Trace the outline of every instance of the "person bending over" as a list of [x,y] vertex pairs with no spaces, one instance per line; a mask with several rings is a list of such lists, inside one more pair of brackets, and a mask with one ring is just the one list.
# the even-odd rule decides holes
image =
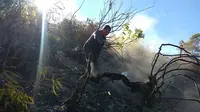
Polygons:
[[103,29],[94,31],[87,41],[84,43],[83,50],[85,55],[86,61],[87,62],[89,61],[88,58],[89,60],[89,55],[91,56],[90,58],[90,64],[89,64],[91,68],[90,74],[91,72],[90,78],[95,78],[99,77],[98,71],[97,68],[97,61],[99,57],[101,50],[102,49],[104,44],[106,41],[106,36],[110,33],[111,29],[112,28],[108,25],[105,25]]

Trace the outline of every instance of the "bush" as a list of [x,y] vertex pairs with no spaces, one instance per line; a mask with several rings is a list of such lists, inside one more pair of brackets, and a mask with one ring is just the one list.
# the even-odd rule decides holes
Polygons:
[[1,106],[4,106],[4,108],[6,111],[13,112],[17,111],[18,112],[27,112],[29,110],[28,107],[29,105],[34,104],[34,102],[33,98],[29,96],[25,93],[24,94],[23,89],[19,84],[14,78],[18,77],[19,78],[17,75],[9,71],[5,71],[5,70],[1,73],[0,82],[1,80],[0,94],[0,98]]

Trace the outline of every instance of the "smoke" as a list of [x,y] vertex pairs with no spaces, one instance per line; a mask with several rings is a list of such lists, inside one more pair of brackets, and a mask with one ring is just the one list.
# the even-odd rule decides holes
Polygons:
[[[134,44],[128,46],[128,45],[124,47],[123,58],[123,62],[119,60],[115,53],[112,51],[103,51],[99,60],[100,71],[103,73],[104,72],[108,72],[121,73],[121,74],[126,76],[131,82],[138,81],[147,82],[148,80],[148,75],[149,75],[151,71],[153,58],[155,54],[155,53],[152,52],[147,48],[143,46],[142,45],[140,41],[136,42],[132,43]],[[192,81],[188,81],[186,78],[182,77],[175,77],[170,80],[171,84],[167,91],[162,95],[169,97],[188,98],[192,98],[196,99],[200,97],[197,96],[197,90],[196,92],[195,87]],[[131,93],[128,87],[125,86],[122,81],[115,81],[114,83],[110,82],[107,83],[106,87],[110,89],[110,91],[113,91],[118,93],[123,97],[127,99],[132,99],[132,102],[138,104],[141,98],[140,95],[134,93],[134,94]],[[175,101],[173,100],[174,101],[169,101],[172,105],[176,104],[175,108],[183,112],[183,111],[187,111],[191,110],[194,112],[198,112],[196,111],[200,108],[191,108],[198,105],[198,103],[194,102]],[[169,58],[161,56],[158,60],[156,64],[155,69],[156,71],[164,63],[169,61]],[[169,74],[168,75],[168,76],[181,74],[192,74],[188,72],[183,72],[177,71],[179,72],[173,72]],[[175,63],[168,69],[177,68],[178,64],[179,63]],[[169,84],[169,81],[165,82]]]
[[[123,53],[123,61],[122,58],[118,55],[117,57],[117,53],[112,50],[110,50],[102,51],[101,55],[98,61],[99,67],[99,69],[98,67],[100,73],[107,72],[121,73],[121,74],[126,76],[129,80],[133,82],[138,81],[147,82],[148,80],[148,76],[151,70],[151,63],[154,56],[154,54],[144,47],[142,45],[140,41],[136,42],[135,41],[132,45],[128,46],[124,46],[124,52],[118,52],[122,55]],[[139,102],[141,98],[139,94],[135,93],[133,95],[130,91],[130,88],[126,87],[122,81],[114,81],[114,83],[113,83],[110,81],[106,83],[105,87],[107,88],[106,90],[113,92],[116,94],[121,94],[119,95],[125,98],[126,99],[130,99],[132,103],[133,102],[137,104],[141,103]]]

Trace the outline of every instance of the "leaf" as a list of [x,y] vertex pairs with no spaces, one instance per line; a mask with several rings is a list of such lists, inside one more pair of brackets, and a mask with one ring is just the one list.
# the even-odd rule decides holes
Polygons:
[[32,97],[28,97],[28,100],[30,104],[34,104],[34,101]]
[[[23,88],[19,85],[15,85],[19,83],[15,81],[12,76],[16,75],[15,74],[9,71],[4,71],[5,77],[6,75],[7,82],[5,88],[1,88],[0,91],[0,101],[3,100],[4,100],[4,105],[6,109],[12,105],[16,106],[17,110],[17,111],[22,112],[23,112],[28,109],[28,104],[27,106],[28,102],[30,104],[34,104],[34,101],[32,97],[31,97],[19,90],[19,88]],[[11,76],[9,75],[12,74]]]
[[25,106],[25,110],[28,110],[28,107],[26,103]]
[[122,40],[124,40],[124,36],[122,36]]
[[11,98],[13,103],[14,102],[17,101],[18,93],[15,92]]
[[8,100],[6,100],[4,105],[5,107],[6,110],[7,108],[9,103]]
[[59,80],[57,79],[56,78],[56,82],[59,87],[63,87],[62,86]]
[[128,29],[128,33],[131,34],[132,32],[132,30]]
[[7,72],[14,76],[14,77],[22,79],[23,78],[18,75],[10,71],[4,70],[4,72]]
[[4,75],[2,74],[0,74],[0,79],[4,79]]
[[[5,75],[6,79],[5,79],[8,83],[7,84],[12,86],[10,87],[13,87],[18,84],[20,84],[16,81],[10,76],[8,75],[13,75],[11,76],[22,78],[18,76],[14,73],[9,71],[4,70],[3,72]],[[20,86],[16,86],[15,88],[19,87],[20,89]],[[14,85],[13,86],[13,84],[14,84]]]
[[56,91],[57,90],[59,90],[59,87],[55,81],[54,83]]
[[135,38],[136,36],[135,32],[133,35],[132,33],[132,38]]
[[20,96],[17,95],[16,102],[17,100],[17,103],[18,105],[21,100]]
[[5,92],[5,89],[0,89],[0,100],[1,102],[3,95],[4,97]]
[[36,16],[36,12],[33,10],[32,9],[32,13],[35,18]]
[[43,79],[50,80],[46,77],[47,71],[48,70],[43,69],[45,70],[41,71],[41,75],[45,78]]
[[60,37],[56,37],[56,39],[55,37],[56,41],[60,41]]
[[23,90],[24,88],[19,85],[12,85],[15,89],[19,89]]
[[52,90],[55,95],[57,96],[57,94],[55,89],[55,85],[53,84],[52,86]]
[[12,93],[10,93],[11,98],[13,98],[16,92],[14,91],[8,91]]
[[60,81],[65,79],[63,78],[58,78],[55,80],[60,80]]
[[[19,83],[15,81],[13,81],[13,84],[18,85]],[[19,87],[20,87],[20,86],[19,85]]]
[[27,104],[22,103],[22,107],[25,108],[25,105]]

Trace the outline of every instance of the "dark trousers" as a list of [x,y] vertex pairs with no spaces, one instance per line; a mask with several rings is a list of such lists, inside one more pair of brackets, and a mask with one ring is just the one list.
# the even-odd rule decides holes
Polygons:
[[86,60],[87,64],[89,60],[89,54],[90,56],[90,65],[89,63],[91,70],[90,71],[91,75],[96,77],[98,74],[97,72],[96,74],[97,70],[97,65],[98,67],[97,61],[99,57],[99,54],[101,53],[97,52],[91,51],[93,50],[88,47],[84,47],[84,53]]
[[89,58],[89,54],[91,57],[90,56],[90,61],[96,64],[99,57],[100,52],[95,51],[91,48],[87,47],[83,47],[85,48],[83,49],[86,60],[88,60]]

